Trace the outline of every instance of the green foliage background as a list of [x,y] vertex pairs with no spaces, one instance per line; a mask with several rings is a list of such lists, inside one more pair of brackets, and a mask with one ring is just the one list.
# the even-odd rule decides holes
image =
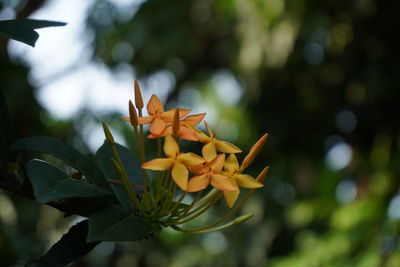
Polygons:
[[[264,188],[243,208],[247,212],[254,212],[257,216],[246,223],[216,234],[192,236],[166,230],[150,240],[133,243],[103,244],[80,261],[75,266],[353,266],[400,266],[400,253],[398,249],[399,228],[398,219],[387,217],[390,203],[399,209],[399,202],[392,202],[399,192],[399,94],[397,88],[400,76],[398,31],[394,25],[397,14],[393,2],[365,0],[348,1],[274,0],[201,0],[179,1],[151,0],[142,2],[133,18],[123,19],[111,1],[99,0],[94,2],[88,13],[87,26],[94,33],[92,57],[115,69],[125,62],[133,65],[139,79],[161,70],[173,72],[176,83],[168,102],[178,101],[187,88],[196,88],[203,98],[217,106],[221,121],[226,121],[239,130],[236,144],[245,150],[264,132],[270,132],[270,139],[251,169],[254,175],[267,164],[272,167]],[[42,255],[71,225],[58,211],[2,190],[0,194],[0,257],[2,263],[11,265],[30,261]],[[7,50],[7,40],[0,37],[0,86],[5,96],[15,123],[17,139],[35,135],[46,135],[70,141],[81,137],[70,121],[56,122],[50,127],[40,120],[46,112],[37,103],[27,78],[28,68],[10,62]],[[235,106],[224,105],[214,92],[212,78],[222,71],[229,71],[245,87],[244,98]],[[353,159],[348,166],[338,171],[328,168],[325,159],[327,153],[326,140],[333,135],[340,136],[353,150]],[[336,115],[343,110],[351,110],[357,118],[357,125],[354,131],[343,133],[335,125]],[[42,6],[47,1],[28,1],[16,9],[18,18],[24,18]],[[338,187],[345,180],[356,189],[356,197],[345,203],[338,198]],[[115,56],[112,52],[122,43],[129,44],[135,53],[131,57]],[[318,63],[306,56],[310,44],[318,47],[324,58]],[[222,204],[203,220],[216,216],[225,208]],[[116,122],[115,127],[130,136],[127,126]],[[87,150],[82,140],[81,152]],[[121,115],[109,114],[105,119]],[[6,0],[0,8],[8,6]]]

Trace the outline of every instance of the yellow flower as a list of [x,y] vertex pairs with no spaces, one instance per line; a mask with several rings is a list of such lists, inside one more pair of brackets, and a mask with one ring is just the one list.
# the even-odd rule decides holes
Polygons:
[[[251,176],[246,174],[242,174],[242,171],[240,170],[238,161],[235,155],[231,154],[225,162],[224,168],[224,172],[222,172],[225,176],[229,177],[232,182],[236,184],[237,187],[240,187],[252,189],[263,187],[263,185]],[[225,190],[224,192],[225,201],[230,209],[234,204],[237,199],[240,192],[239,190],[230,192]]]
[[188,124],[186,125],[195,132],[198,137],[200,142],[207,144],[203,146],[202,150],[203,156],[207,161],[211,161],[217,154],[216,151],[219,151],[225,153],[239,153],[243,151],[231,143],[224,141],[222,141],[216,138],[216,133],[212,131],[207,122],[204,122],[209,134],[208,137],[206,134],[199,130]]
[[203,158],[193,153],[181,153],[178,145],[174,139],[170,134],[165,137],[164,147],[163,147],[165,154],[168,158],[157,158],[144,163],[140,166],[144,169],[157,170],[162,171],[166,170],[171,169],[171,174],[174,181],[182,190],[186,191],[187,189],[189,173],[187,167],[203,164],[204,160]]
[[224,165],[225,159],[225,154],[219,154],[209,161],[204,165],[199,165],[191,167],[190,171],[197,175],[192,178],[189,181],[187,189],[188,192],[195,192],[200,191],[204,189],[211,183],[212,186],[222,191],[234,191],[238,190],[238,186],[227,177],[221,174],[222,169]]

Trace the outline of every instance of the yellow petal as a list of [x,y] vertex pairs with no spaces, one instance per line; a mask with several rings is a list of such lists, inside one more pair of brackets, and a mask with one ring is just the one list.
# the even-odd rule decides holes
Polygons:
[[242,150],[236,146],[231,143],[224,141],[216,140],[216,149],[221,152],[226,153],[238,153],[242,152]]
[[240,169],[242,171],[248,167],[253,161],[256,156],[259,152],[263,146],[268,137],[268,134],[264,134],[252,147],[247,155],[243,161],[241,166]]
[[204,123],[206,127],[210,137],[213,137],[214,133],[209,125],[205,120]]
[[199,141],[199,139],[195,132],[182,124],[181,123],[180,128],[178,133],[178,137],[185,140],[194,141]]
[[183,119],[183,122],[189,125],[194,126],[195,126],[201,122],[206,114],[207,113],[203,113],[194,115],[187,116],[187,117]]
[[162,106],[161,102],[157,96],[153,94],[150,99],[147,105],[147,109],[149,114],[153,115],[158,114],[160,114],[164,112],[163,106]]
[[192,166],[196,166],[201,164],[205,162],[205,160],[201,157],[193,153],[181,153],[180,155],[179,153],[178,160],[181,162],[185,165],[189,167]]
[[238,191],[224,191],[224,197],[227,204],[229,208],[233,207],[233,206],[236,201],[238,197],[240,192]]
[[188,171],[185,166],[181,163],[177,161],[175,161],[173,168],[172,166],[172,170],[171,174],[174,181],[183,191],[186,191],[187,190],[188,180]]
[[[166,121],[168,122],[172,122],[174,117],[175,111],[177,109],[171,109],[173,110],[166,111],[161,114],[162,118]],[[186,115],[192,111],[188,109],[177,108],[178,111],[179,109],[179,117],[181,118],[185,116]]]
[[154,119],[150,126],[149,130],[150,132],[151,133],[155,135],[159,135],[165,130],[166,126],[166,124],[164,120],[157,118],[155,119]]
[[200,191],[204,189],[209,185],[210,181],[207,174],[203,174],[203,175],[196,176],[189,180],[187,190],[187,192],[195,192]]
[[164,151],[167,156],[171,158],[176,158],[176,157],[179,153],[180,152],[179,147],[175,140],[171,135],[167,135],[165,138],[164,145]]
[[258,188],[263,187],[263,184],[262,184],[257,181],[252,177],[250,175],[244,174],[239,174],[235,176],[237,184],[241,187],[246,188]]
[[212,161],[216,156],[217,155],[215,146],[214,142],[210,142],[203,146],[202,150],[202,154],[205,160],[208,162]]
[[174,161],[173,159],[160,158],[156,158],[156,159],[151,160],[142,164],[141,167],[144,169],[156,170],[160,170],[160,171],[169,169]]
[[211,179],[211,185],[216,188],[223,191],[238,191],[238,187],[235,182],[231,179],[223,175],[219,174],[212,174],[210,175]]
[[214,173],[219,173],[221,172],[225,162],[225,154],[219,154],[219,155],[215,157],[212,161],[207,164]]
[[237,159],[235,155],[236,154],[230,154],[230,156],[226,159],[224,167],[225,170],[231,175],[235,172],[239,170],[239,164]]

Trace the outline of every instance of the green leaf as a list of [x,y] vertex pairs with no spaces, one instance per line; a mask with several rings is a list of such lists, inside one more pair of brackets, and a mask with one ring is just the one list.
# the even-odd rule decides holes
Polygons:
[[36,42],[39,37],[39,35],[34,29],[57,26],[63,26],[67,24],[63,22],[59,22],[42,20],[23,19],[21,20],[6,20],[0,21],[0,35],[3,35],[15,40],[19,41],[34,47]]
[[[132,184],[142,184],[142,172],[139,161],[128,149],[118,144],[115,145],[120,156],[125,169]],[[105,142],[99,149],[96,154],[97,159],[101,169],[106,176],[110,180],[119,180],[118,176],[112,164],[111,159],[113,156],[111,149],[107,142]],[[121,184],[117,184],[111,183],[111,186],[117,197],[119,201],[124,208],[128,210],[132,210],[132,206],[131,201],[126,191]],[[135,191],[139,193],[142,191],[135,187]]]
[[39,137],[31,137],[23,139],[17,141],[12,145],[12,149],[17,150],[25,150],[29,151],[42,153],[46,154],[50,154],[64,161],[82,173],[93,183],[103,188],[103,189],[110,190],[110,186],[97,164],[92,161],[86,156],[82,154],[75,149],[64,142],[55,138],[45,137],[37,136]]
[[46,203],[53,200],[61,198],[91,197],[111,196],[110,192],[92,184],[79,180],[72,179],[64,172],[46,162],[38,160],[31,160],[27,165],[27,174],[33,186],[36,199],[41,203]]
[[152,229],[150,224],[146,223],[134,214],[127,212],[120,207],[115,205],[110,205],[104,209],[97,213],[96,213],[89,217],[89,229],[88,242],[103,241],[130,241],[139,240],[148,237],[151,233]]
[[38,260],[32,264],[28,265],[30,267],[50,267],[65,266],[77,260],[85,255],[91,251],[94,247],[101,242],[91,242],[87,243],[86,239],[88,232],[88,220],[85,220],[73,226],[70,229],[56,244],[54,244],[46,254]]

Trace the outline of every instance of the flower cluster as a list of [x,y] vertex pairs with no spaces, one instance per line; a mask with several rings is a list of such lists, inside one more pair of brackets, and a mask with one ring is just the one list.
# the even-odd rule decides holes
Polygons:
[[[244,173],[246,169],[252,162],[266,141],[268,134],[263,135],[253,146],[240,165],[236,154],[243,152],[240,148],[229,142],[218,139],[217,135],[205,121],[207,134],[195,127],[202,121],[207,113],[189,115],[191,110],[178,108],[166,111],[156,95],[152,95],[146,107],[149,116],[142,116],[144,105],[139,84],[135,80],[135,105],[130,101],[129,106],[129,117],[123,118],[130,122],[134,130],[144,178],[142,195],[138,195],[132,190],[127,189],[133,204],[139,215],[148,221],[170,227],[184,232],[197,233],[207,232],[221,229],[248,219],[253,215],[242,216],[222,226],[217,226],[232,216],[257,188],[263,187],[262,183],[268,171],[268,167],[264,168],[256,178]],[[218,221],[206,226],[195,229],[185,229],[178,226],[199,216],[211,207],[223,195],[227,205],[230,209],[228,213]],[[144,141],[144,124],[149,124],[147,138],[157,140],[158,150],[157,158],[146,160]],[[190,152],[182,152],[180,146],[180,139],[203,143],[200,155]],[[181,203],[187,194],[197,192],[189,204]],[[251,189],[238,203],[240,188]],[[151,180],[146,170],[160,171],[156,174],[155,182]],[[204,193],[209,186],[214,187],[206,194]],[[106,135],[110,136],[109,129],[105,126]],[[126,188],[130,183],[122,181]],[[177,191],[181,192],[179,197]]]

